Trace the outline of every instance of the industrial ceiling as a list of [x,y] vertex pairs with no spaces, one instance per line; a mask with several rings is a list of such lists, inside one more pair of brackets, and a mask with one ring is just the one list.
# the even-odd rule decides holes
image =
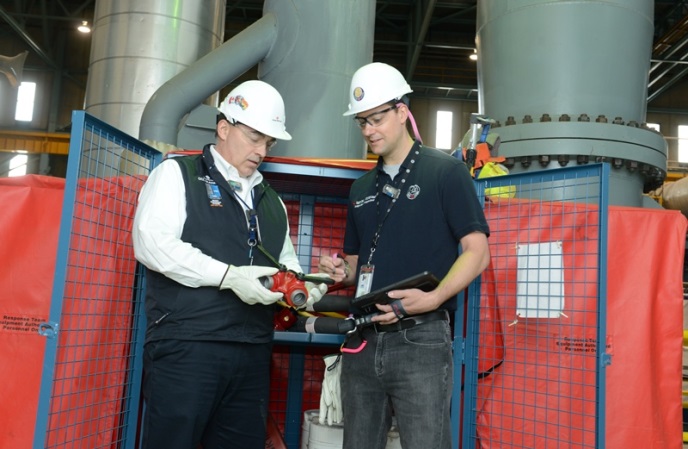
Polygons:
[[[474,48],[476,20],[476,0],[377,0],[374,51],[374,60],[393,64],[406,75],[416,95],[454,99],[477,100],[476,63],[468,59]],[[0,55],[9,56],[24,50],[30,51],[25,66],[27,70],[59,70],[64,78],[85,87],[88,64],[88,39],[82,39],[82,48],[64,49],[65,45],[76,45],[74,38],[66,37],[83,20],[92,21],[95,0],[6,0],[0,6],[0,44]],[[688,0],[655,0],[655,34],[648,94],[649,105],[678,83],[684,81],[688,68]],[[225,40],[231,38],[261,17],[264,0],[226,0]],[[688,104],[680,105],[683,113],[688,112]]]

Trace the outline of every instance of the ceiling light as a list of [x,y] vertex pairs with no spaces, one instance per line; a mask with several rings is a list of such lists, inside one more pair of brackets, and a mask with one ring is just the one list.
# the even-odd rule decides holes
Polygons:
[[88,21],[83,21],[82,20],[81,25],[80,24],[77,28],[78,31],[82,33],[90,33],[91,31],[91,29],[88,23]]
[[470,54],[469,59],[473,61],[477,61],[478,58],[477,51],[478,50],[474,49],[472,54]]

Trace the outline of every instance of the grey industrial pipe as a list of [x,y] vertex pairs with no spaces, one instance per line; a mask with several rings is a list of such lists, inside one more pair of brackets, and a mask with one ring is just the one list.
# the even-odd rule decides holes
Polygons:
[[[666,142],[660,134],[645,126],[648,76],[652,43],[653,0],[480,0],[477,6],[478,83],[480,92],[480,111],[502,124],[497,130],[502,140],[498,151],[513,173],[584,164],[597,161],[608,161],[613,168],[609,198],[611,204],[633,206],[653,203],[641,194],[662,184],[666,171]],[[550,189],[548,193],[555,194],[562,189]]]
[[200,104],[203,100],[258,63],[269,53],[277,38],[277,21],[274,14],[268,13],[252,25],[194,63],[161,86],[153,95],[143,111],[139,133],[140,140],[164,143],[176,146],[179,125],[184,115]]

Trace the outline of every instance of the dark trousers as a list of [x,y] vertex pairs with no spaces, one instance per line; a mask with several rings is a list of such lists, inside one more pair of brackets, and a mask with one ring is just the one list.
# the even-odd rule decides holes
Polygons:
[[253,344],[228,342],[161,340],[146,344],[144,351],[144,367],[143,392],[146,406],[143,423],[143,449],[197,449],[200,443],[204,449],[265,449],[266,423],[269,398],[269,379],[272,344]]
[[450,404],[453,381],[453,365],[450,324],[445,320],[436,320],[401,331],[377,333],[372,326],[364,328],[362,334],[367,341],[366,346],[358,353],[344,353],[342,359],[341,386],[344,433],[343,449],[382,449],[386,447],[388,432],[392,422],[392,411],[396,417],[401,445],[404,449],[448,449],[452,448],[451,435]]

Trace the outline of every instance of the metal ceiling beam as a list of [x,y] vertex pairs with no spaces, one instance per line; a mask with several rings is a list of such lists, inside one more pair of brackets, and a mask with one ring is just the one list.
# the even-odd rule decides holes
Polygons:
[[[43,41],[46,45],[50,45],[51,41],[49,37],[51,33],[52,29],[52,24],[46,18],[48,13],[47,9],[46,0],[41,0],[40,5],[43,16],[44,16],[42,20],[43,24],[42,28],[43,36]],[[53,50],[51,47],[49,50]]]
[[16,13],[12,15],[17,18],[30,19],[44,19],[57,22],[58,21],[70,21],[81,20],[75,17],[65,15],[61,16],[58,16],[46,14],[36,14],[20,13]]
[[14,20],[12,16],[6,12],[4,8],[0,5],[0,15],[10,26],[14,31],[18,33],[23,40],[51,67],[56,70],[60,70],[60,68],[44,50],[41,46],[40,46],[28,35],[20,24]]
[[669,63],[669,66],[664,69],[661,73],[659,73],[652,77],[648,84],[648,88],[652,87],[655,84],[666,75],[675,67],[680,64],[678,62],[684,63],[688,62],[686,59],[688,59],[688,54],[684,54],[680,56],[678,61]]
[[[684,64],[688,62],[688,52],[683,48],[688,42],[688,35],[686,31],[688,28],[688,17],[682,7],[685,5],[685,0],[677,3],[676,7],[672,11],[672,15],[681,10],[684,14],[682,18],[676,21],[674,25],[661,37],[656,39],[654,46],[655,53],[664,43],[674,42],[669,47],[660,52],[662,60],[654,60],[649,72],[650,76],[648,84],[648,90],[671,72],[675,68],[680,64]],[[668,81],[648,95],[648,103],[656,98],[681,79],[688,73],[688,69],[684,69],[672,75]],[[657,71],[660,67],[662,69],[658,74]],[[682,50],[683,54],[679,54]]]
[[672,64],[683,65],[688,64],[688,60],[682,60],[662,59],[651,59],[651,62],[664,63],[668,63]]
[[670,79],[648,96],[648,102],[652,101],[679,81],[683,78],[688,74],[688,68],[684,68],[679,72],[670,78]]
[[59,75],[73,82],[77,85],[83,87],[83,83],[63,70],[61,66],[51,58],[49,54],[26,33],[22,25],[17,22],[1,5],[0,8],[0,17],[4,19],[10,26],[28,45],[38,56]]
[[415,40],[415,44],[406,75],[407,80],[411,80],[420,56],[420,55],[434,11],[435,6],[437,2],[436,0],[429,0],[425,12],[421,26]]
[[73,11],[69,14],[73,17],[76,17],[80,15],[81,15],[82,11],[93,3],[94,3],[95,0],[86,0],[78,7]]
[[683,46],[688,42],[688,35],[685,35],[677,42],[670,47],[667,51],[662,54],[662,59],[653,64],[650,69],[650,73],[654,72],[661,64],[673,56],[680,51]]
[[410,85],[414,91],[413,98],[444,98],[454,100],[477,100],[478,94],[477,86],[449,86],[437,83],[419,82],[411,82]]
[[[464,22],[473,25],[475,24],[475,18],[460,20],[459,18],[464,15],[468,12],[476,12],[477,6],[473,5],[474,6],[466,6],[462,9],[456,12],[442,17],[433,21],[433,24],[438,24],[446,22],[456,23],[460,22]],[[439,2],[436,6],[436,8],[439,8]]]

